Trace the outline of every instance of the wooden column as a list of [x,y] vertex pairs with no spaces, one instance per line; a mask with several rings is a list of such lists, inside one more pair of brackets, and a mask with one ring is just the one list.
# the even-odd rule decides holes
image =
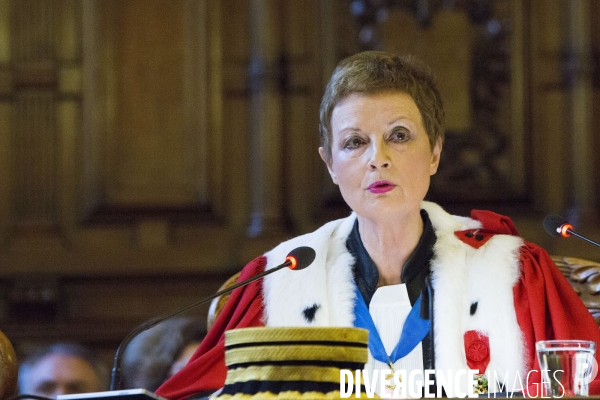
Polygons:
[[281,230],[283,219],[282,191],[283,161],[281,154],[283,146],[282,135],[282,121],[284,96],[280,89],[280,80],[282,76],[282,42],[280,4],[279,0],[251,0],[250,9],[250,44],[251,50],[248,74],[250,93],[250,124],[249,128],[250,140],[250,223],[248,229],[249,236],[254,237],[265,236]]
[[57,17],[59,29],[57,35],[56,57],[58,62],[57,69],[58,76],[56,113],[57,133],[57,152],[59,161],[57,167],[57,185],[60,196],[57,206],[57,213],[63,236],[67,243],[72,243],[77,224],[76,217],[77,167],[77,142],[80,138],[81,130],[81,122],[82,67],[81,63],[82,55],[81,43],[78,39],[81,35],[81,3],[76,0],[63,0],[58,9]]
[[597,194],[594,189],[594,179],[595,175],[594,166],[593,141],[592,112],[593,89],[592,74],[592,50],[590,22],[590,0],[566,0],[567,7],[568,41],[564,68],[567,81],[570,90],[569,131],[571,138],[570,158],[571,172],[571,192],[569,201],[573,217],[585,220],[592,216]]
[[0,248],[1,250],[9,237],[9,231],[14,222],[13,220],[14,216],[12,210],[13,197],[11,137],[11,129],[13,108],[11,100],[12,83],[13,77],[10,58],[11,49],[10,32],[11,26],[10,21],[11,15],[10,11],[11,5],[9,0],[0,0],[0,189],[3,193],[0,197]]

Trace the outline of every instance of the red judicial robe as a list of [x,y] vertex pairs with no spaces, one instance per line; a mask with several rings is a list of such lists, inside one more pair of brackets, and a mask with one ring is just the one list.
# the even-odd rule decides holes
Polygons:
[[[535,342],[540,340],[559,339],[590,340],[600,344],[600,331],[594,320],[566,279],[555,265],[546,251],[536,245],[525,242],[520,251],[520,278],[513,288],[514,305],[519,326],[522,332],[525,349],[525,364],[529,370],[540,370],[535,350]],[[264,310],[261,279],[243,287],[235,290],[211,329],[186,367],[167,381],[155,393],[168,399],[183,399],[199,393],[215,391],[224,386],[227,370],[224,359],[225,343],[224,334],[226,330],[248,327],[264,326],[263,317]],[[472,236],[459,231],[455,233],[460,240],[476,248],[482,245],[495,234],[519,235],[510,218],[487,211],[476,211],[471,212],[471,217],[481,222],[484,229],[477,232],[485,238],[477,240]],[[239,280],[244,280],[265,270],[267,258],[262,256],[252,261],[244,267]],[[600,394],[600,381],[598,377],[590,386],[590,394]],[[539,372],[532,372],[529,383],[542,381]],[[530,385],[531,395],[535,395],[536,388]]]

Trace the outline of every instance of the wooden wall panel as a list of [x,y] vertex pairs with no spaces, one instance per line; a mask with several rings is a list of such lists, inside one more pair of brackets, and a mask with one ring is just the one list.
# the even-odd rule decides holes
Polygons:
[[49,227],[57,224],[57,212],[56,208],[58,191],[56,185],[57,163],[57,143],[55,106],[53,92],[19,92],[15,97],[14,105],[13,138],[15,181],[16,185],[15,212],[18,226],[25,228],[29,225]]
[[[562,113],[565,106],[564,98],[560,94],[562,79],[560,65],[560,48],[561,38],[565,33],[561,24],[553,27],[554,23],[560,23],[561,5],[560,1],[552,0],[531,8],[531,19],[532,38],[531,45],[532,67],[531,73],[532,93],[532,129],[539,132],[544,132],[544,135],[533,135],[532,155],[539,160],[553,160],[561,156],[566,138],[560,134],[566,127]],[[565,170],[561,168],[559,163],[540,163],[534,163],[533,170],[533,184],[535,195],[534,200],[537,206],[543,209],[565,209],[564,197]],[[561,142],[562,146],[551,146],[557,139]]]
[[[3,69],[10,63],[11,51],[11,28],[12,26],[10,22],[11,12],[11,0],[0,0],[0,65],[2,65]],[[3,84],[2,89],[3,94],[6,90],[5,74],[2,73],[3,79],[1,80]]]
[[[288,54],[288,79],[286,83],[287,96],[283,127],[286,143],[284,151],[286,182],[284,196],[289,221],[295,231],[307,232],[317,228],[324,216],[320,214],[322,203],[320,196],[320,189],[323,185],[322,176],[328,183],[330,179],[328,175],[320,175],[326,169],[318,153],[319,141],[319,106],[325,83],[315,78],[322,74],[322,59],[324,51],[320,39],[322,26],[314,26],[322,10],[320,1],[313,0],[302,2],[286,2],[284,32],[286,54]],[[330,220],[334,215],[329,215],[324,217]],[[306,28],[313,25],[312,29]]]
[[56,208],[59,196],[56,180],[58,163],[57,152],[57,139],[54,89],[57,84],[54,61],[55,26],[57,11],[51,3],[36,0],[11,3],[14,24],[10,32],[10,53],[13,69],[12,114],[10,121],[10,144],[13,176],[11,192],[15,194],[11,211],[17,232],[29,234],[37,227],[43,230],[51,229],[58,225]]
[[[97,68],[95,61],[103,60],[104,65],[101,71],[86,74],[90,78],[86,83],[92,93],[87,96],[103,96],[86,105],[86,114],[105,129],[96,131],[98,148],[88,148],[85,154],[99,165],[86,168],[95,171],[99,176],[89,178],[99,187],[94,190],[97,208],[125,208],[142,210],[146,208],[181,208],[208,207],[223,200],[217,188],[209,186],[211,173],[220,169],[211,144],[214,138],[210,123],[210,105],[213,100],[208,90],[210,78],[209,15],[206,2],[197,2],[186,0],[168,2],[157,1],[107,1],[95,2],[90,17],[95,19],[95,28],[85,31],[91,42],[90,69]],[[216,186],[222,186],[222,182],[216,182]]]
[[[316,86],[315,97],[313,104],[315,114],[309,114],[303,117],[298,116],[293,118],[305,118],[308,134],[307,145],[312,146],[308,140],[315,139],[314,146],[319,147],[320,141],[318,128],[319,120],[318,108],[327,83],[339,61],[349,55],[357,52],[357,27],[349,12],[349,6],[347,2],[336,0],[322,0],[319,5],[311,8],[315,13],[319,13],[319,19],[318,32],[310,32],[311,35],[316,33],[317,47],[315,53],[319,58],[318,70],[307,70],[304,80]],[[310,221],[304,221],[304,226],[308,223],[315,225],[348,215],[349,209],[343,201],[338,187],[333,183],[325,165],[311,147],[304,154],[305,159],[311,162],[310,167],[315,175],[309,177],[314,206],[304,204],[312,209]],[[299,161],[300,165],[306,161]],[[297,97],[294,101],[300,101]],[[297,198],[298,202],[303,201]],[[302,173],[297,176],[302,177]],[[319,82],[316,77],[320,78]]]
[[[171,205],[196,203],[195,194],[202,182],[196,179],[198,166],[194,157],[197,147],[196,138],[206,135],[205,129],[201,130],[186,127],[185,110],[186,87],[194,87],[192,79],[185,82],[186,39],[184,19],[185,11],[180,0],[170,3],[152,1],[148,2],[124,1],[110,3],[102,2],[102,7],[110,7],[117,12],[116,26],[108,28],[116,31],[117,38],[115,60],[116,68],[114,72],[117,88],[114,99],[108,100],[115,103],[116,119],[115,130],[107,133],[104,161],[105,179],[102,183],[106,193],[106,203],[116,206]],[[105,32],[98,32],[98,38],[105,37]],[[206,196],[206,189],[199,195]],[[201,160],[206,154],[196,158]]]
[[[543,202],[543,209],[569,211],[572,218],[581,218],[590,222],[594,220],[590,207],[595,192],[592,181],[589,177],[593,175],[591,166],[598,157],[590,157],[592,139],[591,135],[591,114],[593,107],[591,69],[591,40],[587,18],[590,2],[565,2],[549,0],[532,9],[532,24],[535,35],[532,41],[533,67],[533,109],[535,136],[534,152],[540,150],[539,162],[534,165],[534,172],[539,179],[536,184],[542,194],[537,201]],[[567,23],[557,15],[568,16]],[[550,12],[551,8],[560,12]]]
[[[172,2],[65,0],[53,2],[1,0],[0,6],[6,19],[0,38],[9,41],[2,48],[0,71],[0,99],[3,163],[2,230],[4,247],[0,257],[5,276],[44,270],[69,275],[125,274],[164,271],[190,271],[240,268],[232,246],[237,240],[229,225],[231,204],[225,196],[234,180],[223,181],[222,113],[220,12],[218,2],[187,0]],[[18,52],[3,51],[18,46]]]
[[[230,64],[231,62],[246,63],[251,49],[250,40],[250,1],[246,0],[222,0],[222,18],[223,56],[225,64]],[[240,78],[246,76],[241,73]]]
[[[342,0],[314,0],[302,2],[249,2],[240,0],[214,1],[61,0],[56,2],[0,0],[0,6],[11,14],[9,28],[2,31],[9,43],[1,52],[0,80],[4,159],[3,225],[8,250],[1,255],[8,264],[7,271],[54,268],[72,273],[115,273],[121,263],[136,271],[160,269],[158,260],[171,258],[172,270],[233,268],[285,237],[308,230],[347,211],[316,152],[318,145],[318,107],[325,82],[336,61],[356,49],[356,25]],[[531,102],[511,97],[500,109],[502,115],[532,114],[508,125],[512,131],[513,161],[499,160],[498,168],[519,185],[530,184],[534,209],[566,209],[570,190],[565,168],[544,162],[561,154],[555,143],[564,144],[571,116],[563,113],[570,101],[564,83],[562,55],[566,28],[557,33],[557,15],[547,10],[564,8],[564,1],[545,0],[546,7],[509,0],[494,1],[499,18],[514,18],[532,29],[510,33],[518,38],[510,42],[514,52],[529,52],[513,62],[511,91],[531,87]],[[418,53],[438,70],[448,105],[450,128],[468,126],[470,92],[458,89],[468,85],[469,53],[478,34],[463,12],[438,9],[429,29],[419,27],[413,14],[393,8],[381,28],[387,50]],[[252,47],[256,45],[249,17],[259,7],[280,22],[265,43],[280,42],[269,79],[271,102],[254,115],[250,84]],[[263,242],[248,238],[253,196],[271,197],[270,212],[277,214],[280,231]],[[32,231],[34,238],[16,237],[13,228],[18,220],[44,221],[49,229]],[[252,167],[257,159],[274,159],[265,165],[269,190],[259,188]],[[259,158],[252,147],[252,135],[261,125],[271,130]],[[530,148],[530,160],[515,167],[513,160]],[[525,140],[518,128],[528,124],[531,120],[531,139]],[[530,75],[516,73],[514,68],[531,64]],[[530,177],[523,177],[529,162],[534,163]],[[143,252],[156,251],[154,264]],[[41,23],[28,30],[33,15]],[[100,259],[106,248],[112,249],[105,262]],[[452,37],[450,51],[444,44],[444,37]],[[523,37],[533,38],[519,49]],[[29,245],[42,244],[43,251]],[[322,40],[333,35],[338,40]]]
[[525,91],[523,48],[524,32],[520,21],[525,17],[521,2],[508,0],[495,0],[490,10],[477,17],[466,7],[433,7],[429,24],[420,23],[412,9],[398,6],[390,9],[384,22],[380,24],[382,49],[393,53],[413,55],[424,61],[434,71],[446,113],[446,133],[445,146],[437,175],[433,178],[430,193],[431,199],[456,203],[468,203],[501,201],[526,202],[530,194],[526,185],[526,164],[525,155],[527,138],[525,127],[523,95]]
[[[383,49],[399,54],[411,54],[417,56],[430,66],[437,76],[440,92],[443,100],[447,118],[447,128],[451,130],[462,130],[470,127],[472,121],[469,91],[464,89],[469,88],[469,80],[472,71],[471,58],[476,32],[468,17],[462,10],[450,11],[441,11],[435,15],[432,25],[426,28],[419,27],[414,15],[404,10],[394,10],[389,13],[388,19],[382,24]],[[452,31],[452,35],[447,34]]]
[[[17,350],[24,350],[36,344],[57,341],[73,341],[86,344],[113,356],[116,346],[130,330],[150,318],[172,313],[214,293],[226,277],[222,275],[203,276],[191,275],[185,275],[177,277],[156,277],[130,276],[126,279],[108,277],[93,279],[44,277],[15,279],[9,281],[0,279],[0,286],[3,290],[5,300],[0,305],[0,315],[2,323],[2,331],[12,340]],[[190,311],[185,315],[197,317],[200,328],[205,326],[208,303]],[[107,357],[108,362],[112,361],[112,357]]]
[[224,181],[230,183],[227,187],[226,197],[230,205],[228,217],[237,241],[241,241],[248,227],[250,208],[248,202],[251,177],[248,165],[250,155],[249,144],[250,104],[248,100],[248,76],[247,69],[250,51],[249,34],[250,30],[248,17],[250,2],[246,0],[225,0],[222,5],[222,109],[222,118]]
[[[55,2],[2,2],[10,14],[9,40],[24,48],[21,55],[7,54],[7,61],[16,66],[14,76],[6,73],[6,111],[11,116],[3,120],[11,149],[22,148],[21,153],[10,150],[10,163],[6,177],[5,214],[6,251],[0,253],[6,275],[48,270],[61,274],[90,276],[135,273],[169,272],[232,270],[292,234],[301,233],[316,225],[314,214],[320,189],[305,171],[323,170],[317,155],[318,140],[316,115],[323,85],[320,79],[322,50],[319,45],[321,0],[267,6],[266,10],[283,23],[271,35],[282,42],[269,83],[276,99],[263,108],[270,121],[271,136],[281,143],[274,147],[271,139],[265,147],[265,157],[280,160],[267,167],[268,175],[280,173],[285,183],[254,191],[255,195],[271,197],[276,201],[270,207],[278,217],[276,235],[249,238],[252,188],[257,179],[252,175],[251,126],[257,126],[250,94],[250,3],[242,1],[222,5],[215,1],[62,0]],[[28,236],[15,235],[13,219],[24,214],[37,215],[39,209],[48,229],[33,228]],[[37,121],[44,121],[39,127],[28,128],[41,143],[37,151],[18,132],[19,126]],[[24,25],[35,23],[26,17],[31,7],[38,7],[42,25],[29,33]],[[48,96],[42,112],[24,113],[36,107],[35,96]],[[43,39],[46,43],[40,57],[33,49]],[[300,196],[285,193],[286,187],[302,192]],[[290,163],[282,166],[282,153]],[[279,114],[273,114],[274,105],[281,108]]]
[[50,62],[54,59],[55,51],[55,26],[58,10],[54,3],[41,0],[25,0],[21,1],[12,1],[13,20],[11,36],[12,41],[11,52],[12,61],[20,64],[25,63]]
[[11,144],[11,132],[12,108],[9,103],[0,100],[0,189],[3,193],[0,197],[0,251],[5,248],[11,234],[14,223],[14,215],[12,207],[13,203],[13,172]]

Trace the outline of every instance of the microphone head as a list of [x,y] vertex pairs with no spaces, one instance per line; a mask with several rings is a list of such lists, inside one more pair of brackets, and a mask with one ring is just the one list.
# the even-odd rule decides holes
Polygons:
[[314,261],[316,254],[313,248],[305,246],[301,246],[291,251],[286,258],[286,260],[290,260],[291,264],[288,268],[295,270],[300,270],[305,268],[309,266]]
[[572,227],[565,218],[555,215],[549,215],[544,218],[543,223],[544,228],[547,233],[553,236],[569,237],[569,235],[566,229],[573,229]]

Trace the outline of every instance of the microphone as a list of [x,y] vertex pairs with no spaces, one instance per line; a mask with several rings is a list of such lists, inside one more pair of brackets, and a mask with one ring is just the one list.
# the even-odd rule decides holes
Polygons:
[[586,241],[599,247],[600,247],[599,243],[595,242],[590,239],[578,234],[573,231],[573,227],[565,218],[555,215],[549,215],[544,218],[543,223],[544,228],[547,233],[553,236],[558,236],[566,238],[572,235]]
[[180,314],[230,292],[238,288],[246,285],[267,275],[286,267],[296,271],[304,269],[311,265],[315,258],[316,254],[313,248],[305,246],[294,248],[287,256],[285,262],[276,267],[270,269],[250,278],[218,292],[197,302],[177,311],[167,315],[153,319],[139,326],[128,333],[118,347],[114,359],[113,369],[111,374],[110,391],[120,390],[122,388],[121,371],[122,358],[126,347],[132,341],[134,337],[164,321]]

